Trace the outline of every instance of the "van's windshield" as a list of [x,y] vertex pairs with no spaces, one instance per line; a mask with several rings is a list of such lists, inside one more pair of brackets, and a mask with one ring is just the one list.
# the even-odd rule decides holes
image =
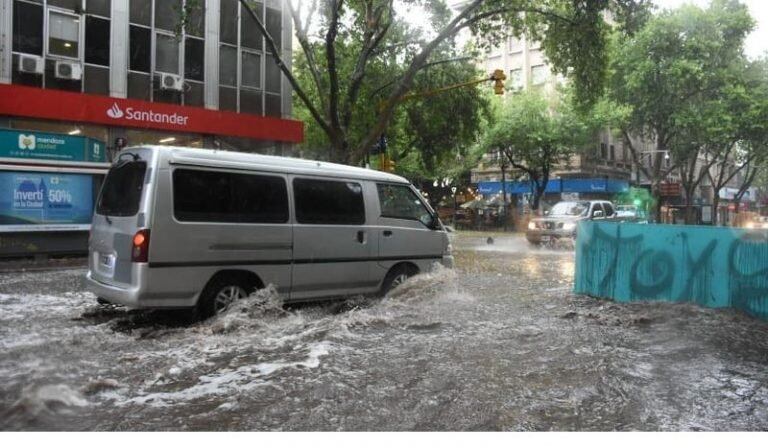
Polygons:
[[96,211],[97,214],[111,216],[134,216],[138,211],[143,189],[146,169],[146,162],[140,161],[121,161],[112,167],[108,173],[102,188]]

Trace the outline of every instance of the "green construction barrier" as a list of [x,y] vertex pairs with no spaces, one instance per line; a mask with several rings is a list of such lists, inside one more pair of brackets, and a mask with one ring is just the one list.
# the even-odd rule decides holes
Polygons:
[[576,293],[611,299],[621,302],[659,300],[678,302],[689,302],[708,307],[733,307],[763,319],[768,319],[768,230],[751,230],[736,228],[620,223],[612,222],[581,222],[578,228],[574,289]]

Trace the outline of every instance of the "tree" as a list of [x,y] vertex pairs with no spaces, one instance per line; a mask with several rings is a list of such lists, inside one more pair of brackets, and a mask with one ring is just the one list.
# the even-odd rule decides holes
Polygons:
[[[385,135],[389,154],[397,163],[397,171],[413,180],[450,177],[455,178],[467,162],[474,160],[469,151],[490,116],[491,96],[487,83],[446,90],[441,90],[446,86],[456,85],[470,80],[483,78],[471,59],[459,55],[452,42],[447,42],[435,53],[439,60],[419,73],[414,80],[414,91],[422,93],[406,100],[393,116]],[[355,112],[357,118],[347,133],[352,140],[361,140],[376,122],[380,105],[376,99],[391,85],[393,79],[405,68],[396,49],[382,51],[378,58],[369,65],[366,80],[361,85],[360,97],[370,99],[359,104]],[[332,151],[332,144],[325,133],[312,119],[308,110],[301,102],[297,102],[294,113],[299,119],[306,120],[305,142],[301,146],[302,154],[325,160]],[[359,35],[350,35],[343,44],[337,44],[337,52],[353,52],[360,44]],[[298,54],[294,62],[295,72],[308,76],[304,54]],[[350,64],[340,64],[339,73],[342,78],[349,78],[354,67]],[[310,85],[308,92],[314,99],[320,94]]]
[[532,89],[517,94],[506,103],[496,121],[481,140],[481,146],[486,152],[499,151],[509,162],[511,166],[527,176],[531,183],[532,209],[538,210],[541,196],[545,191],[553,169],[568,162],[575,151],[584,147],[600,126],[599,121],[579,113],[566,95],[550,99],[543,96],[538,90]]
[[[626,107],[628,114],[620,127],[635,163],[651,183],[652,194],[657,198],[656,220],[660,214],[660,184],[672,172],[682,166],[687,178],[687,188],[699,183],[703,175],[696,164],[703,146],[712,143],[703,127],[713,125],[716,114],[702,106],[718,106],[718,97],[729,84],[729,70],[741,57],[744,38],[751,30],[754,24],[746,7],[735,0],[714,0],[706,10],[688,4],[672,11],[665,11],[649,20],[641,30],[630,38],[618,38],[614,48],[611,67],[610,96],[617,104]],[[638,137],[655,145],[655,149],[650,153],[650,167],[645,166],[642,153],[632,137]],[[666,168],[662,162],[671,157],[672,163]]]
[[[251,7],[253,0],[239,0],[245,10],[265,38],[266,48],[312,119],[327,137],[331,145],[330,160],[358,164],[390,124],[406,94],[412,92],[417,75],[434,62],[434,53],[463,29],[470,29],[477,34],[491,37],[488,42],[523,33],[541,40],[543,47],[555,70],[573,77],[579,103],[588,104],[598,96],[603,84],[606,64],[605,38],[607,28],[602,13],[609,10],[627,27],[633,26],[649,0],[470,0],[453,16],[443,0],[401,0],[402,4],[420,6],[430,13],[431,32],[422,34],[410,32],[401,33],[405,40],[392,39],[393,32],[401,21],[393,0],[313,0],[305,2],[301,10],[296,0],[285,0],[293,21],[296,36],[304,56],[308,76],[302,79],[289,68],[259,15]],[[404,61],[404,68],[392,81],[390,88],[382,92],[381,106],[373,124],[362,137],[355,137],[356,120],[361,116],[356,112],[361,103],[372,100],[360,96],[370,69],[382,52],[391,47],[400,49],[399,57]],[[351,35],[360,36],[359,46],[340,49]],[[347,63],[352,65],[349,78],[342,76],[341,65]],[[309,94],[312,88],[318,95]]]

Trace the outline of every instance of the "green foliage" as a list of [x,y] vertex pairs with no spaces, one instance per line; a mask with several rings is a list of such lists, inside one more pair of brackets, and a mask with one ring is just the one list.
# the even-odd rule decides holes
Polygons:
[[539,198],[546,188],[551,170],[558,165],[568,163],[572,155],[586,145],[599,129],[606,125],[606,117],[601,113],[603,109],[594,109],[588,114],[582,113],[574,106],[572,94],[565,94],[550,98],[545,97],[538,90],[532,89],[520,93],[509,99],[503,107],[495,123],[482,138],[480,146],[486,152],[501,152],[512,167],[528,175],[535,187],[533,209],[537,208]]
[[[488,75],[479,72],[470,58],[459,54],[453,41],[446,41],[433,53],[434,60],[415,77],[411,90],[416,96],[403,102],[394,115],[385,133],[388,144],[388,154],[397,162],[397,172],[413,179],[455,178],[478,158],[470,150],[490,117],[490,83],[482,83],[432,94],[435,89],[481,79]],[[398,21],[382,45],[382,50],[369,60],[365,77],[360,85],[359,100],[354,103],[354,115],[346,134],[350,142],[362,141],[377,121],[382,104],[393,88],[393,81],[407,69],[407,60],[404,56],[412,51],[397,44],[419,38],[421,33]],[[332,152],[333,143],[327,134],[311,116],[306,106],[299,99],[294,99],[294,116],[305,123],[305,140],[301,147],[302,153],[307,157],[327,159]],[[348,80],[355,69],[354,62],[363,45],[363,31],[351,29],[343,31],[344,37],[336,42],[337,70],[341,80]],[[320,103],[323,94],[311,80],[305,52],[294,52],[294,71],[313,100]],[[318,42],[314,47],[314,53],[319,60],[324,60],[326,49]],[[350,85],[342,81],[340,87],[342,96]],[[327,73],[321,73],[324,83],[328,83]]]
[[745,6],[733,0],[714,0],[706,11],[690,4],[677,9],[663,12],[649,21],[646,26],[633,36],[621,38],[616,44],[611,67],[612,73],[610,96],[615,103],[627,108],[630,113],[626,116],[625,129],[632,134],[656,142],[661,150],[667,149],[688,124],[701,122],[696,113],[702,103],[717,97],[728,89],[734,66],[744,62],[741,58],[743,40],[754,24]]

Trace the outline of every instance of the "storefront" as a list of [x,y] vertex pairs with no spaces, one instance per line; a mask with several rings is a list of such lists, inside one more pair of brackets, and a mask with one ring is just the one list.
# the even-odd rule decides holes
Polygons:
[[34,131],[0,130],[0,257],[5,257],[81,253],[87,245],[87,235],[90,225],[95,197],[109,165],[106,161],[106,147],[103,141],[76,135],[46,133]]
[[[251,4],[248,10],[237,0],[198,1],[181,0],[0,0],[0,30],[9,32],[0,33],[0,128],[5,134],[1,149],[0,192],[5,207],[0,232],[0,256],[63,252],[74,246],[85,252],[90,209],[108,163],[122,146],[170,145],[251,152],[276,155],[294,155],[294,145],[303,141],[303,124],[292,119],[292,91],[272,53],[276,50],[288,65],[292,59],[292,31],[290,14],[282,0],[269,0]],[[72,156],[76,141],[100,150],[97,160],[92,155]],[[260,16],[275,44],[268,46],[250,14]],[[73,200],[66,207],[45,197],[58,194]],[[35,148],[18,146],[22,135],[35,142]],[[80,232],[75,236],[61,237],[69,232]],[[43,156],[40,148],[51,152]]]

